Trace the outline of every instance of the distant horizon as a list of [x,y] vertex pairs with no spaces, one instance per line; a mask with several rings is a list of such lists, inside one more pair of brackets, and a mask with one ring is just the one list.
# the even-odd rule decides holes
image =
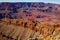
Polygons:
[[39,2],[48,3],[59,4],[60,4],[60,0],[0,0],[0,2]]

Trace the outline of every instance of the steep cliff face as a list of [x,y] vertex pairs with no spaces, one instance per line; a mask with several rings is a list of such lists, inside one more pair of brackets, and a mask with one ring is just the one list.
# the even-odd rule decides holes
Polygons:
[[19,3],[0,3],[0,40],[60,40],[60,5],[58,4],[44,3],[40,2],[42,3],[33,2],[35,3],[27,2],[28,3],[24,2],[25,3],[21,2]]
[[[30,20],[26,22],[23,21],[25,20],[19,19],[5,19],[7,18],[0,20],[0,36],[3,36],[1,37],[0,38],[2,40],[4,40],[4,39],[7,40],[19,40],[17,39],[21,40],[19,39],[24,40],[36,40],[34,39],[43,40],[59,40],[60,38],[60,22],[52,22],[54,21],[49,22],[45,23],[47,22],[42,22],[36,21],[32,20],[34,21]],[[2,38],[3,38],[3,39],[2,39]]]

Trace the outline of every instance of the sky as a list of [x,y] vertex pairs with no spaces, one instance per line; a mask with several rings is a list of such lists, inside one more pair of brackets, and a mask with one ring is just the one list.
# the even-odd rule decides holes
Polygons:
[[0,0],[0,2],[40,2],[49,3],[53,3],[60,4],[60,0]]

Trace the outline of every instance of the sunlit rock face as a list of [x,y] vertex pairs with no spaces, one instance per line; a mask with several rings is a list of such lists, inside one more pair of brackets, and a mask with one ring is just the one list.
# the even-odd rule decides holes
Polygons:
[[7,3],[0,3],[0,36],[1,34],[0,39],[3,40],[60,40],[60,5],[58,4],[47,3],[39,2],[41,3],[37,2],[23,2],[9,3],[5,2]]

